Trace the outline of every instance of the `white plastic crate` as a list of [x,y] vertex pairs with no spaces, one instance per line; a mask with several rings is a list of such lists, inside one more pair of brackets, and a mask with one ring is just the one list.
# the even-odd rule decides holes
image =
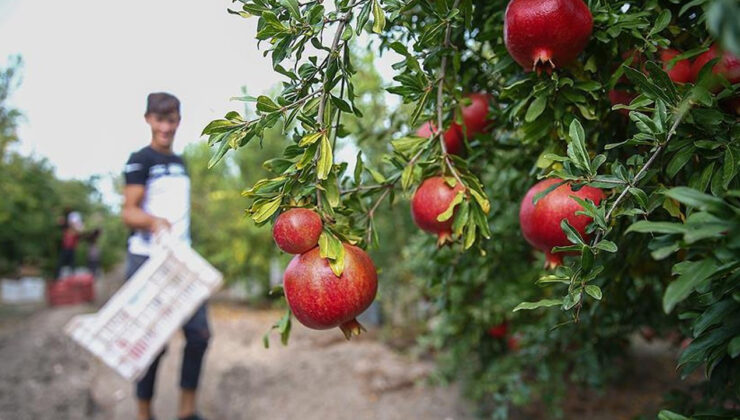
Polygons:
[[39,277],[24,277],[18,280],[12,279],[4,279],[0,280],[0,301],[11,304],[20,303],[30,303],[43,302],[45,294],[45,281]]
[[205,300],[222,284],[222,275],[188,245],[163,239],[162,244],[139,269],[97,313],[75,316],[64,329],[76,342],[99,358],[126,379],[132,381],[140,378],[168,341]]

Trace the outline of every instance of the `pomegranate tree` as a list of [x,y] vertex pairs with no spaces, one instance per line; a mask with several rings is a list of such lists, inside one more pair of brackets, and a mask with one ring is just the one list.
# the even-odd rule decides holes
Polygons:
[[273,226],[273,237],[279,248],[288,253],[293,254],[301,254],[317,246],[319,238],[322,232],[323,224],[319,215],[315,212],[311,210],[303,208],[293,208],[279,215]]
[[524,238],[533,246],[546,254],[546,267],[553,268],[563,263],[562,253],[551,253],[552,248],[572,245],[561,228],[561,221],[566,219],[585,240],[589,240],[586,230],[587,225],[593,221],[590,217],[583,215],[575,215],[577,211],[582,210],[582,206],[570,196],[575,196],[582,199],[589,199],[597,205],[604,197],[603,191],[586,185],[577,191],[573,191],[568,183],[559,186],[540,199],[535,205],[532,201],[536,195],[549,187],[563,181],[556,178],[551,178],[539,182],[528,191],[522,201],[519,214],[520,225]]
[[504,40],[507,49],[516,62],[527,71],[535,70],[539,73],[544,70],[551,74],[553,69],[561,67],[574,60],[586,46],[592,31],[593,19],[587,5],[581,0],[512,0],[507,6],[504,23]]
[[438,235],[438,244],[442,245],[451,239],[452,234],[451,229],[453,223],[454,215],[441,222],[439,218],[448,208],[457,195],[464,190],[463,186],[458,183],[454,187],[450,187],[445,179],[440,176],[435,176],[424,180],[415,193],[412,199],[411,208],[413,219],[417,226],[428,232]]
[[358,335],[364,329],[355,318],[365,310],[374,300],[377,289],[377,274],[373,262],[367,253],[358,247],[342,243],[344,250],[344,268],[340,276],[335,275],[326,259],[321,257],[319,248],[317,247],[292,259],[284,273],[284,290],[287,301],[295,317],[306,327],[320,330],[339,327],[347,339],[354,335]]

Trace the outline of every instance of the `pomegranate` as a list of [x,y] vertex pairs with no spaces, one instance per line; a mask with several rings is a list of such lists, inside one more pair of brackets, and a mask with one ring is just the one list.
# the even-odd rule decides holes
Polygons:
[[464,191],[464,187],[458,183],[454,188],[450,187],[446,182],[443,177],[437,176],[424,180],[415,193],[412,199],[411,207],[413,219],[417,226],[426,231],[438,235],[438,244],[442,245],[451,239],[451,228],[454,220],[454,216],[443,222],[437,220],[438,216],[443,213],[449,206],[459,191]]
[[[740,59],[729,52],[724,52],[721,57],[718,63],[716,63],[712,70],[714,74],[720,74],[732,84],[740,82]],[[701,69],[711,60],[718,56],[717,45],[712,45],[709,50],[697,57],[691,67],[691,71],[693,80],[698,80],[698,76]],[[716,91],[720,90],[719,84],[715,81],[710,86],[711,89]]]
[[303,208],[293,208],[281,214],[277,219],[273,227],[273,237],[279,248],[288,253],[293,254],[301,254],[317,246],[319,238],[321,234],[323,226],[320,216],[315,212],[311,210]]
[[668,69],[668,62],[673,59],[677,55],[681,53],[674,49],[663,49],[660,53],[660,58],[663,63],[663,68],[667,73],[671,80],[677,83],[684,83],[693,82],[694,80],[690,62],[688,59],[678,60],[671,69]]
[[489,130],[492,121],[488,118],[490,95],[483,93],[472,93],[465,96],[472,102],[468,105],[462,106],[461,111],[463,123],[463,131],[468,137],[472,137],[480,133],[485,133]]
[[496,338],[504,338],[507,334],[508,323],[507,322],[504,322],[492,327],[488,330],[488,333],[491,337]]
[[[453,122],[449,128],[443,134],[445,145],[448,153],[457,155],[461,155],[464,151],[463,138],[460,126]],[[421,126],[416,132],[416,136],[427,138],[436,133],[436,126],[430,121]]]
[[603,199],[604,195],[600,189],[586,186],[577,191],[572,191],[569,184],[564,184],[558,187],[539,200],[535,206],[532,202],[534,196],[554,184],[562,181],[556,178],[551,178],[539,182],[528,191],[521,204],[519,216],[522,232],[525,238],[532,246],[546,253],[546,268],[553,268],[562,264],[562,253],[552,254],[551,249],[557,246],[568,246],[572,244],[567,238],[560,225],[562,220],[566,219],[585,240],[590,240],[585,229],[593,219],[584,215],[575,215],[577,211],[582,210],[582,206],[569,196],[574,196],[584,199],[589,199],[597,204]]
[[295,318],[308,328],[317,329],[327,329],[339,326],[348,340],[353,335],[358,335],[364,329],[355,318],[370,306],[375,297],[377,289],[377,275],[375,267],[369,255],[360,248],[344,243],[344,269],[341,276],[336,276],[329,266],[329,261],[320,257],[320,249],[316,247],[305,253],[294,256],[284,273],[284,293]]
[[544,70],[551,74],[553,69],[564,66],[575,59],[586,46],[592,31],[593,19],[587,5],[581,0],[511,0],[506,8],[504,27],[504,40],[507,49],[516,62],[527,71],[535,70],[539,73]]

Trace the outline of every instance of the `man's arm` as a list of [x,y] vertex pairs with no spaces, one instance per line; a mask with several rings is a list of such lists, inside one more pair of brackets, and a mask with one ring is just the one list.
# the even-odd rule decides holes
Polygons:
[[145,212],[140,206],[145,194],[145,186],[137,184],[129,184],[124,187],[124,201],[122,211],[122,218],[124,223],[130,228],[135,229],[148,230],[155,233],[163,229],[170,229],[170,224],[166,219],[153,216]]

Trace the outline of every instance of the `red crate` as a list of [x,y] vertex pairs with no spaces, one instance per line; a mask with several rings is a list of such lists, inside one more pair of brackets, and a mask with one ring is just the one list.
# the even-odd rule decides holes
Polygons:
[[73,305],[85,302],[90,302],[94,300],[94,277],[90,274],[79,274],[64,277],[55,282],[49,284],[47,290],[47,298],[49,305],[53,306],[64,305]]

